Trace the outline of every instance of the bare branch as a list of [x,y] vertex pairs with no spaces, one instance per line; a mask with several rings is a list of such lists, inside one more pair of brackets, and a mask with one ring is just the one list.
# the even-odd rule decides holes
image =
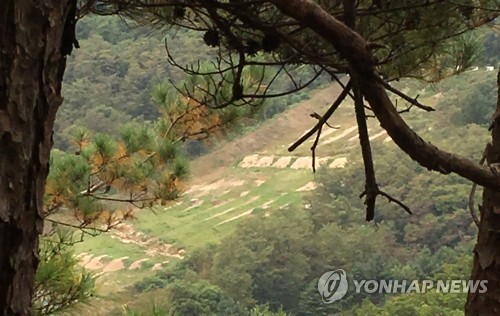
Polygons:
[[393,93],[397,95],[406,101],[415,106],[426,111],[435,111],[435,109],[429,106],[424,105],[419,102],[418,101],[418,95],[414,98],[409,97],[409,96],[397,89],[393,87],[383,79],[379,76],[375,76],[383,86],[388,90]]
[[[469,203],[468,203],[470,214],[473,220],[477,227],[479,227],[479,218],[476,211],[475,206],[474,198],[477,186],[477,184],[473,183],[469,197]],[[487,152],[488,145],[487,145],[479,162],[480,165],[483,165],[486,160]]]
[[334,113],[343,101],[348,94],[351,88],[351,82],[349,81],[346,86],[339,95],[335,101],[330,107],[327,111],[314,127],[288,148],[288,151],[291,152],[293,151],[313,135],[319,130]]
[[317,132],[315,140],[311,148],[312,156],[312,167],[314,174],[316,171],[316,165],[315,167],[316,159],[316,149],[321,135],[322,127],[320,127]]

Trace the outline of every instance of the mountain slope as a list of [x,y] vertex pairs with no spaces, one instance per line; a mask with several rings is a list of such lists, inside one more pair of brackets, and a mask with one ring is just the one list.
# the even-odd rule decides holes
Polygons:
[[[200,247],[217,242],[234,230],[245,218],[253,215],[272,216],[273,210],[289,206],[308,207],[302,196],[315,187],[310,147],[314,139],[309,140],[291,154],[286,148],[317,122],[308,115],[314,112],[322,114],[340,92],[340,86],[333,85],[312,92],[310,99],[259,126],[256,130],[234,140],[222,144],[212,152],[194,161],[192,165],[193,175],[185,193],[180,200],[170,205],[156,207],[154,211],[139,210],[136,220],[123,225],[116,231],[91,238],[76,246],[77,253],[84,266],[100,274],[99,291],[105,296],[137,281]],[[331,125],[338,125],[340,129],[324,128],[317,151],[317,165],[322,164],[329,168],[355,168],[363,173],[359,152],[357,132],[351,103],[348,99],[330,121]],[[449,116],[454,107],[449,107],[431,114],[413,110],[408,117],[410,126],[414,127],[426,138],[447,149],[471,151],[464,144],[458,146],[444,142],[445,137],[431,128]],[[440,105],[445,99],[441,91],[425,90],[413,82],[404,82],[406,92],[412,95],[421,94],[419,101],[441,109]],[[373,118],[368,123],[370,135],[375,151],[396,149],[394,144]],[[364,183],[349,184],[358,187],[360,194]]]

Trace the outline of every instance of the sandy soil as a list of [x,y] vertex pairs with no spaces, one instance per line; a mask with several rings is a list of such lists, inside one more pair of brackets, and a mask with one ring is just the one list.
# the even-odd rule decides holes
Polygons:
[[387,134],[388,133],[384,130],[370,137],[369,140],[372,141],[382,136]]
[[107,255],[103,255],[92,258],[86,265],[85,263],[84,267],[87,269],[92,270],[98,270],[104,268],[105,264],[101,261],[103,258],[108,257]]
[[280,157],[272,166],[272,167],[277,168],[287,168],[290,163],[292,159],[292,157],[288,156],[284,156],[286,157]]
[[248,168],[252,167],[256,165],[259,159],[259,155],[255,154],[253,155],[247,156],[240,162],[239,166],[242,168]]
[[149,260],[150,259],[145,258],[143,259],[137,260],[132,263],[128,268],[128,270],[134,270],[139,269],[142,265],[142,263]]
[[210,183],[194,185],[190,187],[191,188],[184,193],[187,194],[191,194],[197,198],[205,195],[212,191],[222,188],[230,188],[238,186],[242,186],[246,182],[243,180],[222,178],[214,182]]
[[341,158],[339,158],[335,159],[332,163],[331,161],[330,165],[327,167],[335,169],[336,168],[344,168],[346,166],[347,162],[347,158],[343,157]]
[[261,157],[256,164],[255,167],[269,167],[273,164],[274,158],[274,156],[263,156],[265,157]]
[[299,157],[301,158],[297,158],[294,163],[289,167],[292,169],[305,169],[312,168],[312,157]]
[[102,272],[105,273],[117,271],[121,270],[125,268],[124,264],[124,260],[130,258],[128,257],[123,257],[121,258],[115,259],[110,261],[103,269]]
[[312,182],[308,182],[307,184],[300,188],[296,190],[297,192],[306,191],[310,191],[316,189],[317,187],[316,183],[311,181]]

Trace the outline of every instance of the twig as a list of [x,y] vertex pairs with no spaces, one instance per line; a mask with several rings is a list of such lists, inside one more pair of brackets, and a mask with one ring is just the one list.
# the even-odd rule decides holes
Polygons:
[[[79,230],[84,234],[86,234],[94,237],[98,235],[103,232],[107,232],[107,230],[104,230],[96,228],[89,228],[82,225],[70,224],[71,223],[62,222],[55,220],[47,218],[43,219],[54,224],[55,224]],[[90,232],[93,231],[95,232]]]
[[[376,189],[371,192],[369,192],[373,195],[381,195],[385,197],[390,201],[388,202],[393,202],[397,204],[402,208],[409,214],[412,215],[411,209],[409,207],[399,200],[393,197],[389,194],[385,192],[380,190],[377,185]],[[365,190],[360,196],[360,198],[361,198],[367,194]]]
[[[414,98],[412,98],[404,93],[393,87],[383,79],[379,76],[377,74],[376,78],[386,89],[402,98],[403,99],[415,106],[426,111],[435,111],[435,109],[429,106],[422,104],[417,100],[419,96],[418,95]],[[410,110],[408,108],[406,111]]]
[[288,148],[288,151],[291,152],[293,151],[302,144],[308,139],[316,133],[326,122],[330,118],[340,105],[348,94],[351,88],[351,81],[349,81],[346,86],[340,94],[335,101],[327,111],[321,118],[315,126]]
[[[468,204],[470,213],[473,220],[477,227],[479,227],[479,222],[480,224],[479,217],[477,216],[477,212],[474,205],[475,204],[474,200],[474,196],[476,191],[477,185],[476,183],[473,183],[469,197],[469,202]],[[483,165],[486,159],[487,150],[488,146],[486,146],[485,151],[484,149],[483,155],[479,162],[480,165]]]
[[320,127],[317,132],[317,135],[313,144],[311,148],[312,156],[312,165],[313,173],[317,172],[316,171],[315,165],[316,157],[316,151],[317,145],[318,145],[322,130],[322,127]]
[[[310,117],[315,118],[319,120],[321,120],[321,116],[318,113],[314,112],[310,114]],[[331,125],[327,122],[325,122],[325,126],[326,125],[331,128],[334,129],[340,129],[340,127],[338,126],[333,126]]]

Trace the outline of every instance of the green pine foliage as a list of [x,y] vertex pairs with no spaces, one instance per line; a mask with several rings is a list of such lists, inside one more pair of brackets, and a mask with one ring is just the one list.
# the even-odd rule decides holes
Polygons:
[[55,229],[51,235],[42,238],[40,248],[40,263],[36,273],[36,281],[35,291],[33,299],[33,313],[36,315],[53,315],[71,308],[77,303],[81,304],[86,302],[88,298],[94,295],[94,289],[95,277],[78,265],[77,259],[75,258],[71,248],[73,242],[71,232]]

